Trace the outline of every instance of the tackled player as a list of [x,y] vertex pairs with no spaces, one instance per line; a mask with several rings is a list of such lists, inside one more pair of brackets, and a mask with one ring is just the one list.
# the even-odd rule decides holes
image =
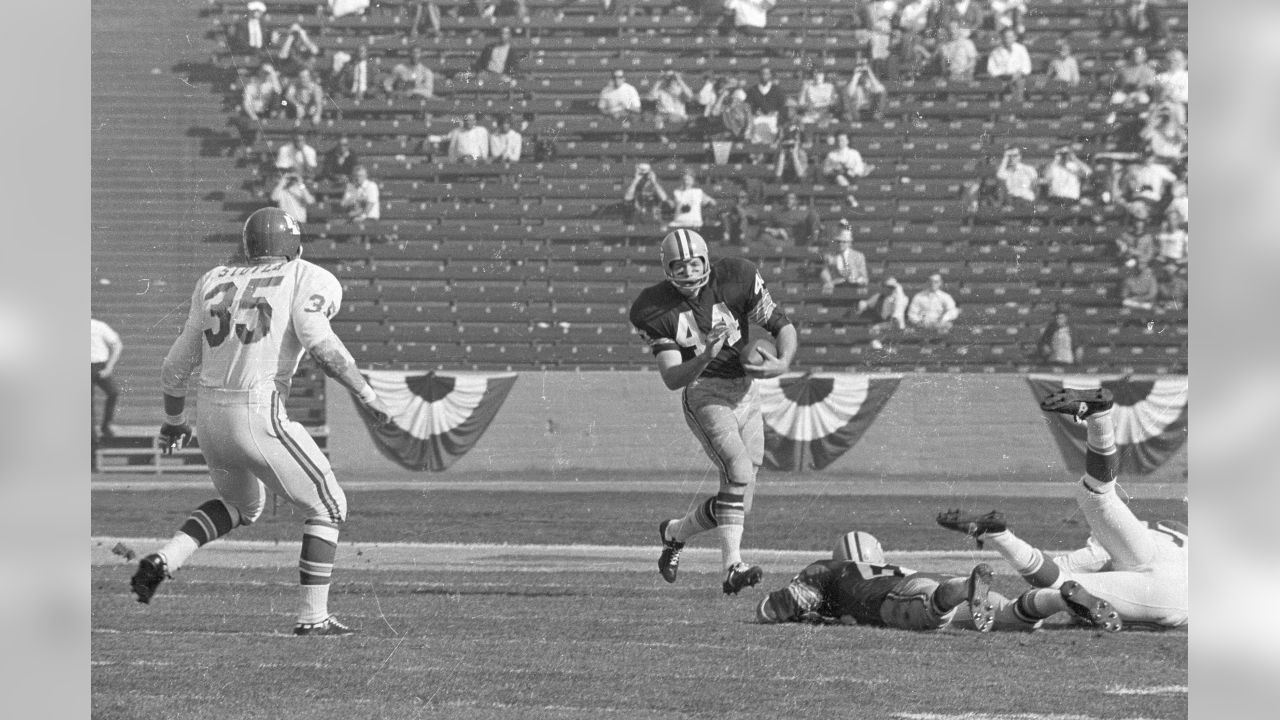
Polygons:
[[[752,377],[771,378],[788,371],[797,351],[797,332],[788,317],[774,302],[756,266],[743,258],[724,258],[712,264],[705,240],[694,230],[678,229],[666,235],[661,242],[660,257],[667,280],[644,289],[630,308],[630,320],[655,356],[663,382],[669,390],[683,389],[683,417],[719,471],[719,492],[694,506],[684,517],[665,520],[658,526],[663,547],[657,566],[666,582],[676,582],[680,552],[687,540],[700,533],[719,528],[724,573],[723,592],[732,595],[761,581],[762,568],[743,562],[740,550],[746,516],[750,511],[757,472],[763,461],[764,428]],[[764,353],[758,364],[743,364],[752,324],[767,330],[776,341],[777,355]]]

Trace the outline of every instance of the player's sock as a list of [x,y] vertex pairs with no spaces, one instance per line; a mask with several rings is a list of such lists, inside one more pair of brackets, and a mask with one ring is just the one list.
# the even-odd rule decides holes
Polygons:
[[298,619],[299,623],[319,623],[329,616],[327,601],[339,533],[338,528],[324,521],[312,519],[305,522],[303,532],[302,547],[299,561],[301,600]]
[[740,553],[740,548],[745,522],[745,503],[743,495],[723,491],[715,498],[714,509],[716,522],[721,529],[720,538],[723,564],[726,569],[742,561]]
[[685,542],[690,538],[702,532],[713,529],[717,526],[714,508],[717,496],[711,496],[693,508],[682,518],[668,524],[667,533],[671,539],[680,542]]
[[198,548],[228,533],[240,524],[240,513],[234,508],[218,498],[204,503],[196,509],[159,553],[165,560],[167,569],[171,573],[181,567]]
[[1082,480],[1086,488],[1093,492],[1101,494],[1110,491],[1119,473],[1119,458],[1115,441],[1115,434],[1112,410],[1109,409],[1086,418],[1086,476]]
[[1020,621],[1032,624],[1068,609],[1059,591],[1045,588],[1036,588],[1025,592],[1014,601],[1013,613]]
[[1043,552],[1015,535],[1012,531],[1007,530],[997,533],[983,535],[983,541],[991,545],[1003,556],[1013,569],[1017,572],[1030,584],[1035,587],[1056,587],[1060,581],[1060,568],[1046,557]]

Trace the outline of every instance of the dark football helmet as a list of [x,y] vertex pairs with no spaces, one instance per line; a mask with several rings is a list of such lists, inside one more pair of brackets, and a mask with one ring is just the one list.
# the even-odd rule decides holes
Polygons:
[[246,257],[250,259],[265,257],[284,257],[291,260],[299,256],[301,251],[301,229],[299,223],[285,211],[272,207],[258,209],[246,220],[242,234],[242,246]]

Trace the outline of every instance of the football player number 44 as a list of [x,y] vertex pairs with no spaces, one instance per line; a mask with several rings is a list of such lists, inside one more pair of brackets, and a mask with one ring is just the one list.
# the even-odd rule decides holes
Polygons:
[[220,346],[229,336],[233,330],[237,338],[246,345],[259,341],[270,332],[273,309],[268,300],[258,293],[268,288],[279,285],[283,282],[283,276],[276,275],[251,278],[237,300],[237,285],[233,282],[223,282],[212,289],[204,296],[212,322],[203,333],[211,349]]
[[[676,337],[676,342],[683,347],[693,347],[700,355],[706,348],[706,336],[698,327],[692,310],[687,310],[679,315]],[[722,303],[716,303],[712,308],[712,325],[725,324],[731,329],[725,340],[725,346],[735,345],[741,337],[741,332],[738,324],[727,306]]]

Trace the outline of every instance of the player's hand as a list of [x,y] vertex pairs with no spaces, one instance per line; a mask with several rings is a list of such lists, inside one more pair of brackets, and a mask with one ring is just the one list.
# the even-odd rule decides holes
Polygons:
[[361,401],[362,406],[370,415],[375,427],[382,428],[391,423],[391,414],[389,409],[381,399],[375,396],[371,401],[367,402]]
[[720,352],[732,329],[726,324],[722,323],[713,326],[706,339],[706,347],[704,351],[704,356],[711,358],[715,358]]
[[159,433],[162,455],[170,455],[177,449],[183,449],[189,444],[192,434],[192,427],[186,423],[176,424],[163,423],[160,428]]
[[788,363],[773,355],[763,348],[759,348],[760,355],[764,358],[763,362],[757,364],[743,363],[743,369],[754,378],[770,378],[777,377],[789,371],[790,367]]

